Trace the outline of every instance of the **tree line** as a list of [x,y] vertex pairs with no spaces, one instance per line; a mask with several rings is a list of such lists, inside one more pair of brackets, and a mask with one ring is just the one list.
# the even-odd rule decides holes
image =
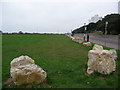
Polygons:
[[111,15],[106,15],[103,19],[98,21],[99,22],[93,23],[88,23],[90,24],[86,25],[87,29],[85,32],[85,26],[83,26],[72,31],[72,34],[81,33],[89,33],[98,32],[102,32],[102,34],[105,34],[105,26],[106,20],[108,22],[107,29],[107,34],[117,35],[120,34],[120,29],[119,31],[120,27],[120,24],[119,26],[120,22],[120,14],[109,14]]

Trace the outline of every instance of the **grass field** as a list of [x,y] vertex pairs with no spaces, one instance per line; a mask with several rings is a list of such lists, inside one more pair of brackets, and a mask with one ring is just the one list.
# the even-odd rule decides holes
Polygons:
[[47,75],[46,84],[34,85],[33,88],[117,88],[118,86],[118,74],[120,74],[120,68],[118,67],[120,64],[120,51],[117,50],[118,56],[118,60],[116,61],[117,65],[117,70],[111,74],[109,75],[102,75],[98,73],[94,73],[94,74],[89,76],[86,72],[87,66],[88,56],[87,58],[88,51],[93,47],[85,47],[80,44],[77,43],[72,41],[71,39],[64,35],[41,35],[43,34],[37,35],[4,35],[2,36],[3,40],[2,47],[2,70],[3,88],[13,88],[20,87],[22,86],[9,85],[5,85],[4,83],[10,76],[9,71],[10,73],[10,63],[13,59],[22,55],[27,55],[34,59],[36,64],[43,68],[47,73]]

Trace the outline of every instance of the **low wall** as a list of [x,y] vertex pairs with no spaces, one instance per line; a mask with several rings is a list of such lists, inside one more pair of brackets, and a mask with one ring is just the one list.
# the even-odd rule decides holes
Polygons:
[[[89,41],[93,42],[94,43],[98,43],[98,44],[106,46],[112,48],[119,49],[120,51],[120,35],[101,35],[93,33],[89,33]],[[75,34],[74,37],[78,37],[82,39],[83,39],[84,35],[85,34]]]

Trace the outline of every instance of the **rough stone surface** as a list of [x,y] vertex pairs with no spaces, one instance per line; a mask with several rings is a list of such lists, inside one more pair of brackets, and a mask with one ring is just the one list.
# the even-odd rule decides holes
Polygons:
[[83,40],[79,38],[73,38],[72,40],[79,43],[83,43]]
[[91,42],[85,42],[87,43],[83,43],[83,46],[91,46]]
[[27,84],[38,84],[44,81],[47,75],[45,71],[40,67],[35,64],[34,62],[35,61],[30,58],[31,57],[25,56],[21,56],[17,58],[16,58],[11,61],[11,66],[10,73],[13,80],[16,85]]
[[77,37],[74,37],[70,35],[67,35],[68,37],[72,39],[72,40],[81,44],[82,42],[83,44],[83,40]]
[[112,49],[114,50],[103,50],[103,47],[99,45],[94,45],[93,49],[88,52],[88,57],[89,59],[87,65],[88,65],[87,72],[89,74],[95,73],[94,72],[94,71],[98,72],[102,74],[109,74],[114,71],[115,71],[116,67],[116,62],[115,61],[117,58],[116,50]]
[[100,52],[103,50],[103,47],[99,45],[95,44],[92,50],[96,50]]
[[74,39],[74,37],[70,35],[67,35],[69,38]]

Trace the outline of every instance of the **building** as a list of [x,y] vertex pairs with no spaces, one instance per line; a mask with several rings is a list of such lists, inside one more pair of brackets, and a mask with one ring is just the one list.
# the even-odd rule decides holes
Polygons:
[[102,20],[102,17],[99,17],[98,13],[97,15],[93,16],[90,20],[89,18],[89,23],[95,23],[99,21],[100,20]]

